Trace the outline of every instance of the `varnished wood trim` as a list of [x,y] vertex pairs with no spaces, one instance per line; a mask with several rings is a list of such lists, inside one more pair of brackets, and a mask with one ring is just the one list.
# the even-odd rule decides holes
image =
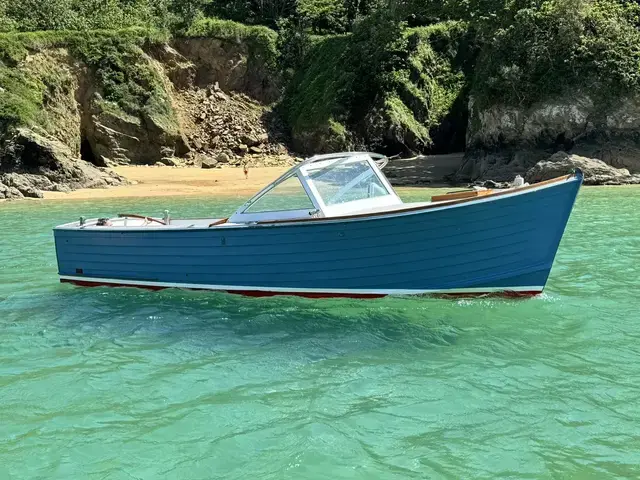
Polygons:
[[226,218],[219,220],[208,225],[209,228],[227,223],[229,219],[230,218]]
[[404,209],[392,210],[360,214],[347,215],[334,217],[314,218],[313,217],[301,219],[281,220],[265,221],[257,222],[258,225],[293,223],[306,223],[326,221],[345,220],[359,218],[375,217],[385,215],[427,210],[466,203],[471,203],[475,201],[498,197],[518,192],[518,193],[534,189],[539,187],[563,182],[575,177],[575,173],[558,177],[531,185],[520,187],[516,189],[497,191],[491,193],[480,198],[476,197],[467,198],[446,202],[416,207],[409,207]]
[[431,197],[431,202],[438,202],[468,198],[474,198],[484,196],[491,194],[494,190],[489,189],[485,190],[479,190],[467,191],[455,192],[442,195],[435,195]]

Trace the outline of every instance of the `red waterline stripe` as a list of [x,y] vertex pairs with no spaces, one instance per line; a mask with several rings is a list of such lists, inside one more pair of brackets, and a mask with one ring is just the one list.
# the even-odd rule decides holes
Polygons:
[[492,298],[496,297],[509,298],[528,298],[542,294],[542,291],[522,291],[504,290],[502,291],[497,291],[481,293],[482,292],[464,293],[466,292],[458,293],[436,293],[429,295],[431,296],[441,298],[462,298],[477,297]]
[[321,298],[346,298],[369,299],[383,298],[387,295],[384,294],[364,294],[342,293],[303,292],[280,292],[258,291],[227,290],[226,293],[236,294],[251,297],[269,297],[285,295],[288,296],[295,296],[314,299]]
[[[229,293],[252,297],[295,296],[314,299],[321,298],[346,298],[369,299],[383,298],[388,295],[382,294],[331,293],[313,292],[279,292],[263,291],[241,290],[220,290]],[[510,290],[502,291],[482,292],[441,293],[423,294],[426,296],[441,298],[450,298],[495,297],[520,298],[527,298],[541,294],[541,291],[524,291],[518,292]],[[178,287],[167,287],[161,286],[103,282],[84,280],[59,279],[61,283],[69,283],[83,287],[120,287],[137,288],[155,291]],[[215,290],[202,288],[184,288],[188,290],[201,291],[213,291]]]
[[[259,291],[235,290],[218,290],[229,293],[252,297],[292,296],[308,298],[349,298],[372,299],[385,297],[387,295],[381,294],[361,294],[339,293],[303,292],[281,292]],[[60,279],[60,283],[69,283],[83,287],[121,287],[138,288],[155,291],[163,290],[169,288],[183,288],[181,287],[170,287],[132,284],[120,283],[102,282],[79,280]],[[214,291],[216,290],[201,288],[185,288],[183,289],[197,291]]]

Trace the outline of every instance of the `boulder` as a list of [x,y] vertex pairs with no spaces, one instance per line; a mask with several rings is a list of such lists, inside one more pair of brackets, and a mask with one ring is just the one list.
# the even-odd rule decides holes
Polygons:
[[256,146],[265,143],[269,141],[268,134],[264,133],[260,133],[256,134],[252,133],[250,134],[246,134],[241,136],[241,141],[249,147]]
[[8,199],[23,198],[22,193],[14,187],[10,187],[0,182],[0,199]]
[[182,165],[180,161],[177,158],[173,157],[164,157],[157,163],[161,163],[168,166],[180,166]]
[[68,186],[59,184],[53,184],[52,191],[67,193],[71,191],[71,190]]
[[453,180],[457,182],[480,182],[489,179],[500,182],[509,182],[513,180],[516,175],[523,175],[532,167],[542,160],[546,159],[551,154],[548,152],[524,149],[520,150],[506,148],[494,151],[472,150],[466,152],[458,170],[453,176]]
[[218,165],[218,161],[210,157],[205,157],[207,158],[203,158],[201,164],[201,168],[206,169],[212,169],[217,167]]
[[598,159],[589,158],[571,154],[561,151],[554,154],[546,160],[540,162],[527,171],[525,176],[525,180],[530,183],[535,183],[568,174],[579,168],[584,173],[584,185],[618,185],[640,183],[640,175],[631,175],[628,169],[624,168],[615,168]]
[[248,146],[244,144],[240,144],[239,146],[238,144],[237,150],[239,155],[243,156],[247,153],[248,149]]
[[222,164],[229,163],[230,157],[228,154],[223,152],[224,153],[219,153],[216,158],[217,162]]
[[44,198],[40,188],[44,187],[50,191],[52,187],[52,183],[45,177],[40,177],[37,175],[29,174],[21,175],[16,173],[0,174],[0,180],[8,187],[12,187],[18,190],[24,197],[39,198]]

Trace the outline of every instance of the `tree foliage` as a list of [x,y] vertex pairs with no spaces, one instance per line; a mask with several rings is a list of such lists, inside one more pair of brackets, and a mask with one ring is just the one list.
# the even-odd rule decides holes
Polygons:
[[495,30],[487,40],[475,72],[474,91],[481,101],[510,103],[518,105],[530,104],[541,98],[563,94],[567,89],[582,90],[586,93],[609,97],[637,91],[640,86],[640,33],[635,25],[637,8],[635,4],[621,4],[609,1],[559,0],[543,2],[539,8],[525,8],[517,10],[513,16],[513,22]]
[[[283,106],[293,130],[301,131],[313,125],[347,143],[351,132],[388,139],[391,123],[427,146],[434,129],[443,118],[454,118],[462,130],[470,93],[480,105],[502,104],[523,105],[577,90],[601,99],[640,93],[640,27],[638,2],[626,0],[19,0],[0,0],[0,32],[31,32],[0,37],[0,86],[7,91],[0,109],[11,123],[20,114],[31,115],[44,87],[12,70],[31,41],[55,43],[55,39],[73,32],[104,30],[115,32],[133,28],[166,31],[178,36],[215,36],[249,43],[252,58],[256,58],[285,80]],[[140,44],[118,43],[118,32],[96,44],[92,34],[81,37],[75,47],[88,64],[102,72],[104,93],[126,113],[155,103],[152,73],[143,64]]]

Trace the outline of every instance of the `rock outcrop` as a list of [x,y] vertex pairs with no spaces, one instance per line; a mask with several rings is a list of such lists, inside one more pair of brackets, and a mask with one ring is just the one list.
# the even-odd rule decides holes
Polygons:
[[[66,48],[41,49],[29,55],[16,67],[47,85],[38,131],[43,130],[49,136],[66,144],[74,155],[83,155],[85,159],[102,166],[110,164],[154,164],[170,153],[180,156],[187,154],[189,149],[171,104],[171,81],[167,78],[165,88],[157,92],[153,101],[162,105],[157,108],[145,108],[137,115],[128,114],[111,102],[104,101],[93,71]],[[154,69],[158,78],[164,78],[164,70],[148,55],[142,53],[140,62]],[[168,60],[170,66],[176,63]]]
[[568,174],[578,168],[584,173],[584,185],[611,185],[640,184],[640,175],[631,175],[628,169],[612,167],[601,160],[584,157],[576,155],[571,155],[564,152],[557,152],[548,159],[538,163],[527,172],[525,176],[525,180],[530,183],[535,183]]
[[640,173],[640,98],[623,98],[612,104],[603,105],[584,95],[577,94],[555,99],[550,99],[525,108],[500,105],[480,106],[472,99],[470,103],[470,117],[467,134],[467,150],[463,164],[457,174],[459,180],[493,179],[500,180],[512,179],[515,174],[523,174],[537,163],[558,151],[565,151],[575,155],[599,159],[615,168],[626,168],[632,173]]
[[98,167],[77,157],[66,144],[21,127],[11,138],[6,141],[0,156],[0,198],[42,197],[42,191],[67,191],[79,188],[101,188],[123,184],[126,180],[108,169]]
[[137,117],[111,112],[101,107],[99,102],[92,102],[91,111],[89,120],[85,125],[85,136],[91,147],[91,154],[95,163],[104,166],[116,164],[154,164],[169,155],[184,156],[191,150],[177,125],[170,125],[158,118],[151,115],[144,115]]
[[184,60],[177,61],[184,66],[185,61],[193,65],[191,76],[193,85],[203,88],[217,83],[223,91],[230,91],[243,92],[255,99],[265,103],[272,103],[279,97],[278,80],[270,71],[258,55],[252,55],[250,42],[237,41],[233,42],[228,40],[215,38],[183,38],[172,41],[172,48],[180,54]]

